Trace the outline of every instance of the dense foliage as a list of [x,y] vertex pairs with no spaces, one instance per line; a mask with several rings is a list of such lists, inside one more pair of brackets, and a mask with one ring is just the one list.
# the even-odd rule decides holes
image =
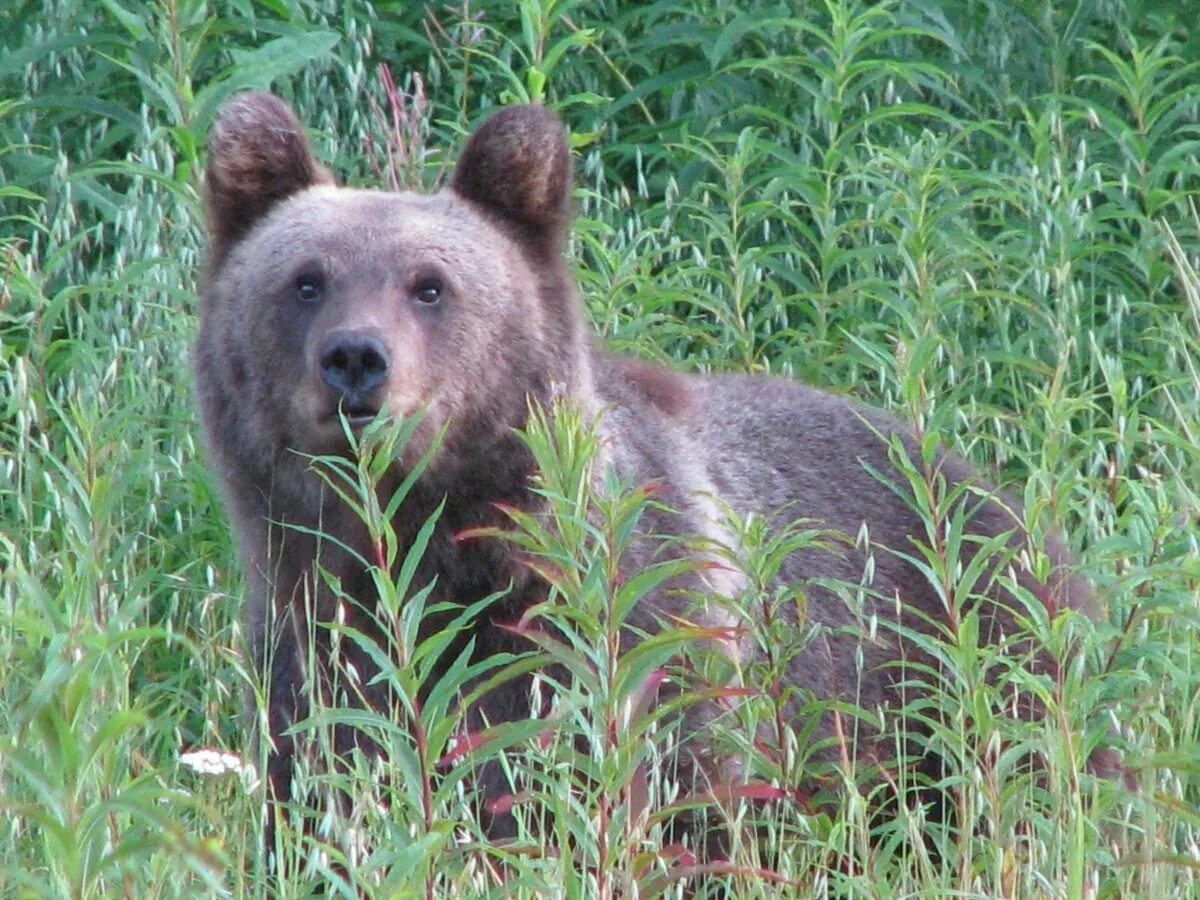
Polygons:
[[[990,722],[982,652],[963,635],[947,635],[939,708],[912,711],[935,720],[956,815],[926,823],[918,809],[881,823],[850,772],[831,809],[788,791],[804,761],[802,728],[779,735],[775,753],[756,752],[757,804],[724,806],[756,824],[732,828],[727,862],[703,866],[666,841],[663,821],[626,823],[608,801],[644,774],[670,738],[669,711],[646,711],[644,691],[670,653],[640,661],[642,678],[600,679],[611,621],[587,571],[603,569],[643,498],[634,494],[603,509],[609,540],[587,540],[583,522],[579,423],[532,433],[567,534],[583,529],[568,547],[527,521],[512,536],[557,555],[562,593],[582,609],[577,643],[545,649],[574,661],[574,730],[596,729],[594,759],[581,758],[572,742],[510,734],[540,762],[533,792],[553,814],[556,854],[490,846],[471,821],[462,780],[431,772],[453,729],[427,709],[410,767],[380,784],[389,815],[371,805],[356,823],[374,849],[345,881],[384,894],[668,894],[694,887],[714,895],[773,895],[784,881],[801,894],[1193,897],[1200,858],[1197,631],[1200,582],[1200,256],[1200,36],[1189,0],[944,0],[745,2],[332,2],[325,0],[10,1],[0,8],[0,446],[0,894],[35,897],[254,895],[262,889],[260,791],[249,777],[201,775],[179,762],[187,748],[244,749],[237,563],[198,444],[187,362],[204,241],[199,186],[207,128],[221,100],[244,87],[272,88],[295,104],[338,176],[349,183],[433,186],[445,174],[464,133],[494,106],[533,99],[554,106],[569,127],[576,150],[579,216],[571,247],[592,318],[613,348],[687,368],[785,372],[901,411],[1013,485],[1038,527],[1059,522],[1103,600],[1101,621],[1046,623],[1038,637],[1073,661],[1049,692],[1045,723]],[[1081,745],[1114,734],[1139,782],[1137,792],[1081,774]],[[761,535],[745,522],[746,565],[765,576],[791,535]],[[770,695],[725,726],[732,743],[772,716]],[[1044,773],[1033,778],[1000,743],[1044,758]],[[603,727],[625,703],[642,715],[621,735]],[[647,789],[671,800],[669,773]],[[765,634],[782,654],[796,636]],[[338,843],[310,865],[332,866]],[[350,491],[368,471],[342,473]]]

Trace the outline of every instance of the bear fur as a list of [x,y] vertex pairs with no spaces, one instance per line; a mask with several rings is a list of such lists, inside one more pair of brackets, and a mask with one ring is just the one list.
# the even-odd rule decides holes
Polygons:
[[[570,218],[571,158],[560,122],[541,106],[514,106],[493,114],[466,143],[450,186],[429,195],[340,188],[314,156],[293,111],[272,95],[247,92],[224,105],[212,130],[206,180],[212,251],[203,283],[194,372],[207,445],[234,527],[249,586],[245,607],[249,646],[267,690],[271,792],[279,800],[290,797],[295,744],[285,731],[308,711],[307,668],[324,662],[329,642],[312,621],[331,621],[336,600],[317,566],[358,603],[342,610],[352,626],[372,635],[375,586],[360,557],[370,558],[364,525],[311,471],[308,456],[347,452],[339,408],[356,428],[378,413],[424,413],[418,430],[379,488],[386,497],[441,431],[444,439],[393,522],[403,548],[439,503],[445,504],[413,585],[436,581],[436,599],[468,604],[504,591],[472,634],[478,656],[529,650],[522,638],[494,623],[513,621],[545,595],[545,586],[503,540],[455,540],[460,531],[506,525],[503,505],[536,510],[531,453],[514,431],[526,424],[529,407],[564,396],[591,417],[602,437],[603,461],[631,483],[656,485],[658,501],[640,522],[644,535],[697,535],[729,545],[722,509],[768,516],[777,528],[801,517],[848,540],[795,551],[779,575],[807,592],[809,624],[823,625],[822,636],[791,662],[791,680],[823,697],[847,696],[868,710],[894,701],[895,662],[903,653],[893,628],[864,641],[860,624],[874,615],[926,633],[947,614],[937,592],[905,556],[927,535],[923,522],[879,474],[903,484],[889,457],[889,437],[916,451],[911,429],[884,413],[782,378],[729,375],[686,376],[648,363],[607,355],[593,339],[563,253]],[[1004,536],[1015,579],[1052,610],[1088,607],[1089,593],[1061,543],[1052,537],[1040,547],[1052,564],[1043,584],[1019,561],[1029,541],[1018,509],[993,494],[961,458],[941,453],[935,463],[948,486],[972,481],[970,531],[981,537]],[[529,681],[519,679],[494,689],[469,714],[469,726],[529,716]],[[696,616],[686,591],[661,590],[637,608],[630,625],[651,632],[664,616]],[[737,599],[746,579],[732,567],[699,566],[682,587]],[[1016,630],[1003,588],[992,587],[983,623],[993,638]],[[361,652],[352,657],[369,704],[387,709],[382,686],[369,686],[377,666]],[[829,583],[864,584],[868,555],[874,559],[864,609],[854,612]],[[624,564],[634,571],[655,552],[649,540],[637,544]],[[482,773],[482,791],[490,798],[505,790],[498,773]],[[715,603],[708,625],[733,624]],[[347,730],[335,739],[341,753],[358,738]],[[754,641],[729,641],[726,652],[741,653]]]

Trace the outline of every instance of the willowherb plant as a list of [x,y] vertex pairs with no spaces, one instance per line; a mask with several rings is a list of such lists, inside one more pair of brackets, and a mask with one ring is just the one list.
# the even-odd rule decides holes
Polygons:
[[399,89],[389,67],[382,62],[378,67],[378,80],[384,96],[383,105],[371,96],[371,105],[378,131],[383,134],[383,147],[377,150],[370,138],[364,135],[364,145],[369,165],[377,182],[395,191],[419,189],[430,186],[427,177],[429,151],[426,147],[429,129],[429,107],[421,75],[415,71],[409,75],[409,91]]
[[[282,889],[318,879],[346,890],[438,896],[455,884],[472,892],[481,891],[496,878],[476,817],[479,805],[472,799],[471,774],[530,732],[522,723],[503,725],[483,736],[466,732],[462,716],[476,695],[530,668],[533,656],[474,658],[474,641],[461,639],[499,597],[491,595],[467,606],[431,599],[435,582],[417,583],[418,566],[441,510],[435,510],[406,545],[399,542],[393,522],[439,443],[435,440],[397,486],[384,488],[384,476],[420,424],[419,417],[376,422],[360,435],[346,425],[350,451],[344,456],[316,456],[311,462],[325,487],[365,525],[370,558],[359,560],[374,583],[373,605],[366,609],[326,572],[321,574],[335,600],[331,609],[306,607],[307,660],[304,690],[310,699],[304,714],[289,731],[300,746],[293,806],[267,809],[277,822],[268,832],[268,854],[275,854],[273,876]],[[263,685],[255,705],[267,714],[270,685]],[[332,539],[316,530],[317,540]]]
[[602,464],[595,424],[563,400],[549,409],[534,409],[522,437],[536,463],[533,490],[545,504],[538,513],[506,508],[512,527],[480,530],[471,537],[502,538],[519,548],[529,567],[548,585],[547,597],[508,626],[538,648],[546,665],[535,683],[534,714],[544,721],[539,737],[515,763],[515,794],[505,803],[517,816],[523,839],[554,846],[553,866],[546,871],[546,889],[605,897],[624,896],[655,879],[679,880],[685,874],[670,869],[683,851],[667,846],[667,808],[679,789],[660,753],[678,729],[686,692],[665,704],[659,696],[669,665],[698,634],[685,623],[667,623],[655,634],[640,633],[629,620],[635,605],[697,563],[673,553],[640,570],[630,572],[625,556],[633,542],[646,539],[637,532],[641,515],[655,500],[653,486],[623,484]]
[[[1043,690],[1044,721],[990,720],[975,712],[985,695],[966,626],[940,651],[945,667],[925,676],[943,707],[914,708],[954,763],[945,775],[955,807],[976,817],[974,831],[908,806],[883,823],[867,816],[858,771],[829,771],[845,802],[784,798],[704,807],[732,819],[730,857],[745,865],[759,857],[810,894],[1194,896],[1200,724],[1195,709],[1200,326],[1196,315],[1198,30],[1192,0],[1032,5],[1021,0],[880,4],[841,0],[581,4],[476,0],[447,7],[387,0],[269,4],[16,1],[0,17],[0,581],[0,641],[7,670],[0,689],[0,894],[51,896],[258,894],[264,882],[243,852],[261,843],[261,800],[229,777],[203,776],[178,765],[180,748],[240,748],[241,641],[233,547],[198,457],[185,365],[193,311],[187,296],[199,262],[198,137],[222,97],[243,86],[273,87],[313,114],[313,135],[342,172],[366,175],[362,135],[381,133],[367,98],[379,63],[426,80],[430,145],[444,145],[503,98],[538,94],[591,141],[577,161],[584,190],[573,241],[586,301],[610,338],[641,356],[714,369],[731,365],[788,371],[902,408],[971,456],[1022,482],[1029,522],[1059,521],[1098,592],[1100,622],[1025,623],[1068,667],[1021,689]],[[528,789],[563,805],[596,859],[592,812],[550,763],[584,756],[564,729],[591,732],[582,713],[541,739],[542,722],[477,746],[464,734],[435,773],[433,828],[420,809],[420,764],[374,772],[365,756],[312,766],[311,784],[396,796],[397,817],[372,802],[341,816],[370,836],[365,855],[335,889],[424,893],[429,865],[445,894],[532,893],[594,877],[583,855],[547,856]],[[803,726],[779,745],[773,696],[747,696],[712,731],[774,789],[813,760]],[[527,841],[501,849],[478,833],[469,774],[472,756],[509,766]],[[1120,735],[1142,788],[1134,795],[1076,776],[1073,760],[1109,729]],[[644,730],[650,794],[682,803],[666,767],[677,700]],[[648,837],[643,892],[679,890],[686,855]],[[668,672],[697,694],[720,681],[701,659]],[[1043,757],[1045,778],[1031,778],[1020,755],[990,752],[995,734]],[[771,895],[771,884],[746,877],[696,894]],[[412,758],[409,734],[376,719],[364,727]],[[801,600],[771,593],[746,598],[752,610]],[[745,521],[743,558],[752,558],[757,521]],[[316,829],[306,847],[346,852]],[[547,52],[579,30],[588,35],[553,59]],[[315,717],[303,730],[310,736],[339,724]],[[744,677],[748,685],[771,684],[770,667]],[[442,773],[456,785],[454,796],[435,792]],[[352,628],[341,631],[342,648],[360,648]],[[733,206],[742,214],[727,258]],[[778,635],[801,645],[809,631]]]

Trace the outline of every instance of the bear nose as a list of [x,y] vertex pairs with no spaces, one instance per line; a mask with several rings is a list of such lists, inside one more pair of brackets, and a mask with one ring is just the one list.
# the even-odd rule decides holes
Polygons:
[[390,368],[389,354],[382,340],[373,334],[358,332],[335,331],[326,335],[320,344],[318,358],[322,378],[327,386],[344,397],[350,405],[364,402],[371,392],[385,381]]

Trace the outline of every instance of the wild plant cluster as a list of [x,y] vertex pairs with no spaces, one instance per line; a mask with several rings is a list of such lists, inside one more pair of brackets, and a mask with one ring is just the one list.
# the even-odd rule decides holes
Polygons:
[[[1200,253],[1200,41],[1190,0],[674,1],[670,2],[219,0],[13,0],[0,7],[0,712],[0,894],[19,897],[166,897],[302,895],[318,887],[341,896],[1196,896],[1200,864],[1200,612]],[[289,814],[265,865],[261,763],[242,709],[261,709],[261,689],[244,664],[234,547],[199,445],[188,360],[204,241],[200,186],[206,132],[221,101],[245,88],[272,88],[297,107],[342,182],[401,189],[434,187],[454,165],[448,153],[487,111],[509,102],[546,102],[567,123],[575,153],[578,215],[570,249],[593,321],[611,348],[689,370],[767,370],[847,392],[913,420],[926,447],[941,439],[1022,498],[1031,530],[1060,529],[1098,593],[1099,618],[1029,616],[1030,638],[1065,662],[1056,678],[1035,677],[993,655],[965,613],[940,633],[905,711],[942,763],[934,782],[904,784],[910,770],[864,774],[851,756],[821,771],[816,794],[796,787],[813,773],[812,716],[784,717],[783,666],[815,634],[781,626],[784,603],[803,611],[805,594],[771,587],[788,549],[826,538],[803,527],[775,534],[754,518],[732,522],[749,585],[733,615],[762,651],[739,672],[694,649],[725,637],[680,622],[628,654],[617,653],[629,608],[672,571],[622,572],[621,555],[653,491],[611,480],[595,490],[593,432],[569,411],[533,416],[528,434],[549,516],[514,516],[507,532],[552,588],[544,609],[505,625],[526,636],[531,652],[479,665],[463,652],[432,686],[426,676],[454,648],[453,633],[415,640],[429,596],[387,522],[390,503],[373,489],[407,423],[369,434],[357,458],[312,461],[373,529],[381,607],[395,645],[378,650],[400,710],[394,719],[323,708],[299,726],[319,750],[304,783],[312,803]],[[748,779],[689,794],[672,776],[681,709],[698,699],[729,701],[710,738],[743,763]],[[465,735],[455,712],[469,692],[535,668],[540,718]],[[950,500],[915,467],[909,485],[929,528],[911,551],[931,581],[955,595]],[[469,773],[484,758],[510,770],[519,838],[499,845],[483,831]],[[390,750],[390,765],[321,760],[322,735],[338,721],[361,728]],[[1089,776],[1082,761],[1103,742],[1120,747],[1132,784]],[[1033,721],[996,714],[1011,687],[1037,694],[1047,713]],[[914,799],[879,811],[881,789]],[[871,709],[841,709],[848,733]]]

